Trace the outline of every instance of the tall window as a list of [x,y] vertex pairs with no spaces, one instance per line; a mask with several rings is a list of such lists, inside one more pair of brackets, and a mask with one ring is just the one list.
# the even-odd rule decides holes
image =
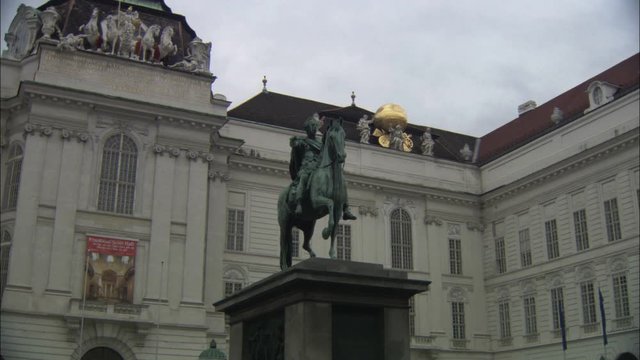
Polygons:
[[337,242],[336,246],[337,254],[337,258],[343,260],[351,260],[351,225],[347,225],[339,224],[337,230],[336,238]]
[[300,237],[300,230],[296,228],[293,228],[292,231],[291,255],[293,257],[299,257]]
[[627,286],[626,274],[622,273],[613,275],[613,291],[614,297],[616,318],[622,318],[630,316],[629,301]]
[[450,274],[462,274],[462,268],[461,245],[461,239],[449,239],[449,246],[450,268]]
[[414,297],[410,297],[412,298],[409,298],[409,331],[411,336],[415,336],[415,302]]
[[411,222],[410,215],[404,209],[395,209],[391,214],[390,218],[391,232],[391,247],[392,267],[402,269],[412,269],[412,245]]
[[464,302],[452,302],[452,319],[453,339],[465,339],[465,327],[464,306]]
[[0,243],[0,303],[2,298],[2,297],[7,281],[8,270],[11,245],[11,234],[7,231],[2,231],[2,237]]
[[529,228],[523,229],[519,231],[520,254],[521,262],[521,267],[526,267],[531,266],[532,262],[531,248],[529,232]]
[[587,228],[586,212],[584,208],[573,213],[574,225],[576,245],[578,251],[585,250],[589,248],[589,242]]
[[596,323],[596,311],[594,291],[593,283],[589,281],[590,282],[583,282],[580,287],[581,289],[581,294],[583,314],[583,318],[584,324],[592,324]]
[[556,330],[560,329],[560,311],[564,312],[564,306],[563,291],[562,287],[552,288],[551,291],[552,311],[553,329]]
[[506,260],[505,247],[504,238],[502,237],[495,239],[495,247],[496,265],[497,271],[499,274],[507,272]]
[[126,214],[132,214],[134,201],[137,159],[137,148],[133,140],[122,133],[111,136],[106,140],[103,151],[102,164],[98,200],[98,210]]
[[18,144],[14,142],[9,149],[6,166],[4,195],[2,207],[5,209],[12,209],[16,207],[19,190],[20,177],[22,165],[23,153],[22,147]]
[[502,338],[510,338],[511,336],[510,320],[509,305],[508,301],[501,301],[498,305],[499,314],[500,336]]
[[244,247],[244,210],[234,209],[228,209],[227,234],[227,245],[226,247],[228,250],[243,251]]
[[545,222],[545,232],[547,248],[548,258],[553,259],[559,257],[559,246],[558,241],[556,220],[552,219]]
[[621,239],[621,233],[619,217],[617,202],[617,198],[614,198],[604,201],[605,221],[606,222],[607,236],[609,241],[613,241]]
[[530,335],[537,334],[537,329],[536,308],[535,299],[534,295],[524,296],[523,303],[524,307],[525,327],[525,334]]

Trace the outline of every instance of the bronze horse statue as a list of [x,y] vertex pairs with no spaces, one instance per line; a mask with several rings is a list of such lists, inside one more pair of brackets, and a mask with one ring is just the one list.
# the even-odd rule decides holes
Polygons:
[[309,244],[314,231],[316,220],[329,214],[328,226],[322,230],[322,238],[327,239],[331,236],[331,244],[329,254],[330,258],[336,258],[335,240],[337,228],[343,213],[343,208],[347,201],[347,195],[343,172],[344,161],[346,157],[345,148],[345,133],[342,127],[342,119],[329,119],[329,123],[324,134],[317,167],[313,170],[301,201],[302,213],[296,213],[296,204],[291,191],[293,184],[284,189],[278,199],[278,220],[280,228],[280,266],[283,271],[292,265],[292,231],[293,227],[300,229],[304,236],[303,248],[309,253],[310,257],[316,256]]

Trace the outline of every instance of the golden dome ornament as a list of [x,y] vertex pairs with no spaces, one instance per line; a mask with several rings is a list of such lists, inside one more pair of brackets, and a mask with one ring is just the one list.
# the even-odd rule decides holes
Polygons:
[[377,110],[373,117],[375,129],[372,135],[378,137],[378,143],[385,148],[392,148],[406,152],[411,152],[413,146],[413,142],[410,135],[402,131],[406,128],[408,122],[405,110],[399,105],[390,103],[382,106]]

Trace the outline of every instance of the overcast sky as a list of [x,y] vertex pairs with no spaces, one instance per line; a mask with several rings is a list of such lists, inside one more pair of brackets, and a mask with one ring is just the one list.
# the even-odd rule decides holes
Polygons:
[[[476,136],[481,136],[516,117],[518,105],[532,99],[539,105],[638,52],[640,40],[639,0],[546,0],[524,1],[473,0],[385,1],[304,0],[189,1],[165,0],[173,12],[184,15],[190,25],[203,40],[213,43],[211,71],[218,77],[212,91],[226,95],[234,107],[258,93],[262,87],[262,77],[266,74],[270,91],[342,106],[350,104],[350,91],[355,91],[357,105],[375,112],[380,105],[391,102],[399,104],[408,112],[409,122]],[[3,38],[21,0],[0,0]],[[23,1],[26,5],[39,6],[45,1]]]

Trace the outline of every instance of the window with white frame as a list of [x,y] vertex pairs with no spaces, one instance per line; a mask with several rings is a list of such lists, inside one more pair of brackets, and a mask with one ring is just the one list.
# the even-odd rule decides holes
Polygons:
[[299,257],[300,237],[301,230],[294,228],[292,229],[291,256],[294,257]]
[[614,198],[604,201],[604,205],[605,221],[608,241],[613,241],[618,240],[622,238],[621,233],[620,223],[617,202],[617,198]]
[[630,316],[629,299],[627,285],[627,278],[626,273],[617,273],[612,276],[613,284],[613,293],[614,297],[615,309],[616,318],[624,318]]
[[460,228],[460,224],[449,224],[448,228],[449,256],[450,274],[458,275],[462,274],[462,252],[461,247]]
[[228,297],[241,290],[242,288],[242,284],[241,282],[231,281],[224,281],[224,297]]
[[244,210],[229,208],[227,211],[228,216],[227,217],[227,250],[244,251],[244,218],[245,214]]
[[505,245],[503,237],[496,239],[495,240],[495,248],[496,266],[497,272],[500,274],[507,272],[506,258]]
[[351,225],[339,224],[337,229],[336,238],[336,244],[337,258],[343,260],[351,260]]
[[584,192],[581,191],[572,195],[571,198],[573,213],[574,232],[576,243],[576,247],[577,251],[585,250],[589,248],[589,243],[587,223],[586,210],[586,204]]
[[393,268],[404,269],[412,269],[412,229],[411,219],[409,213],[402,209],[396,209],[391,212],[390,218],[391,236],[391,259]]
[[4,195],[2,207],[4,209],[12,209],[16,207],[17,203],[21,173],[23,156],[23,150],[20,144],[14,143],[9,148],[5,171],[5,182]]
[[519,230],[520,257],[521,259],[521,265],[524,269],[524,267],[528,267],[532,265],[532,259],[531,246],[530,241],[529,228]]
[[524,315],[525,323],[525,335],[532,335],[537,334],[538,330],[537,329],[536,306],[535,297],[534,295],[528,295],[523,298]]
[[596,323],[596,313],[595,298],[594,291],[593,282],[587,281],[580,284],[582,304],[583,316],[583,321],[584,325]]
[[507,272],[506,253],[504,238],[504,221],[498,221],[492,223],[492,230],[494,241],[494,246],[496,269],[496,273],[500,274]]
[[224,296],[227,297],[232,295],[239,291],[243,288],[244,282],[245,277],[242,271],[236,268],[228,268],[224,273],[223,281],[224,289]]
[[0,243],[0,303],[6,286],[8,273],[12,237],[8,230],[2,230],[2,237]]
[[511,337],[510,316],[509,307],[509,303],[507,300],[503,300],[498,303],[499,321],[500,338],[504,339]]
[[108,138],[105,142],[103,150],[100,180],[97,206],[98,210],[118,213],[123,214],[132,214],[134,205],[137,159],[138,151],[134,141],[123,133],[119,133]]
[[548,259],[553,259],[559,257],[559,247],[557,231],[557,224],[556,219],[552,219],[545,222],[545,234],[547,249]]
[[561,327],[560,318],[561,316],[561,312],[565,313],[564,312],[564,307],[563,288],[561,287],[551,288],[551,294],[552,316],[552,324],[554,330],[559,330]]
[[465,324],[464,303],[462,302],[452,302],[452,329],[453,339],[465,339]]

